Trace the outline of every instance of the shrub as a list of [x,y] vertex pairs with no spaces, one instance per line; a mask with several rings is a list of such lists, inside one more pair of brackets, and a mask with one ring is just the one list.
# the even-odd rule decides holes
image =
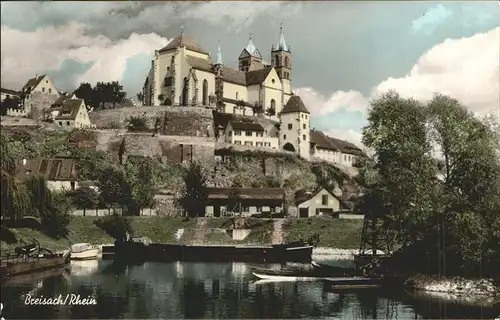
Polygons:
[[47,211],[42,215],[41,223],[45,234],[51,237],[58,239],[64,237],[68,235],[68,231],[67,227],[70,221],[70,216],[67,211],[64,211],[57,207],[49,208],[44,209]]
[[97,226],[106,232],[107,234],[116,239],[123,239],[126,235],[127,232],[131,234],[133,232],[132,227],[130,221],[126,218],[120,215],[116,214],[111,215],[99,218],[94,222]]

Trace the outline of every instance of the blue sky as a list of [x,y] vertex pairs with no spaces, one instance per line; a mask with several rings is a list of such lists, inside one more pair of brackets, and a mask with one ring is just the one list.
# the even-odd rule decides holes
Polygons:
[[500,5],[494,2],[378,2],[361,1],[357,2],[198,2],[194,3],[156,2],[1,2],[2,44],[2,86],[17,88],[35,74],[50,73],[60,90],[73,90],[82,80],[90,82],[120,80],[131,97],[140,91],[154,51],[179,34],[181,27],[205,49],[214,53],[220,39],[225,65],[236,66],[238,54],[246,44],[250,33],[254,42],[268,61],[271,45],[277,41],[280,22],[284,27],[285,37],[293,52],[293,87],[313,113],[313,126],[336,136],[357,142],[366,117],[366,107],[373,94],[390,89],[424,100],[437,91],[454,95],[477,112],[491,112],[498,103],[498,55],[499,39]]

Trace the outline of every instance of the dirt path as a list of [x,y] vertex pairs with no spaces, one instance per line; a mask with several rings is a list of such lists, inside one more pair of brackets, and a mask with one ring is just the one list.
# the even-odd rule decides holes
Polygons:
[[272,244],[281,244],[284,242],[283,231],[283,225],[285,221],[285,219],[275,219],[273,223],[274,231],[273,229],[272,238]]
[[207,223],[207,219],[205,218],[197,218],[196,222],[194,238],[192,242],[194,243],[192,244],[202,244],[204,241],[206,230]]

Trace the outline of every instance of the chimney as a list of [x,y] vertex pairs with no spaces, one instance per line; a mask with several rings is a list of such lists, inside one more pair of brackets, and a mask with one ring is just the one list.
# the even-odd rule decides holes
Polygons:
[[24,167],[26,165],[27,161],[27,159],[23,159],[22,162]]

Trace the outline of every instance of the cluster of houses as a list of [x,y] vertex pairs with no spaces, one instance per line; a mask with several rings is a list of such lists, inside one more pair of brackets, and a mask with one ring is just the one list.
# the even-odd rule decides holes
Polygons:
[[[243,216],[249,216],[268,213],[284,213],[286,205],[285,190],[281,188],[207,188],[207,196],[205,206],[205,217],[221,217],[237,213]],[[24,159],[17,162],[16,169],[16,176],[19,181],[24,181],[32,176],[42,176],[47,182],[48,188],[54,191],[66,190],[71,191],[84,187],[91,188],[98,191],[97,186],[91,181],[83,181],[78,178],[76,169],[78,160],[70,157],[61,157],[46,159]],[[287,207],[286,213],[291,216],[300,217],[325,216],[336,216],[341,212],[351,209],[342,199],[342,193],[341,189],[331,190],[318,186],[313,190],[300,190],[296,192],[293,205]],[[169,213],[174,214],[180,212],[176,207],[175,195],[158,189],[155,195],[157,207],[161,209],[161,214]]]
[[[20,90],[16,90],[1,88],[1,99],[3,111],[7,116],[32,118],[38,120],[44,120],[52,122],[61,128],[67,129],[82,128],[87,128],[92,127],[87,108],[83,99],[78,99],[76,96],[58,91],[53,82],[48,75],[37,75],[33,78],[29,79],[26,83]],[[11,103],[5,103],[10,100]]]

